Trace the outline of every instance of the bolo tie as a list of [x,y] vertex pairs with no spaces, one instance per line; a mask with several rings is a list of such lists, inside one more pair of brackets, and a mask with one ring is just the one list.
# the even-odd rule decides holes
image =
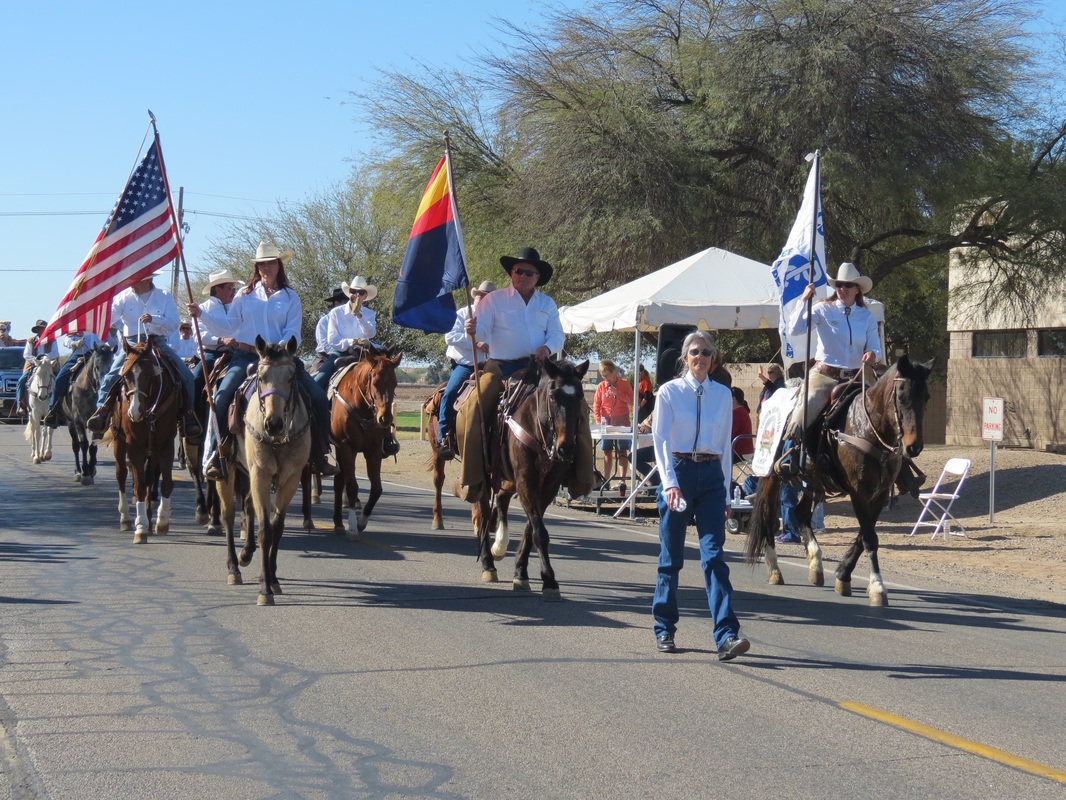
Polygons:
[[691,450],[693,453],[698,452],[698,448],[701,420],[701,401],[704,390],[703,385],[698,385],[695,390],[697,400],[696,415],[695,438]]
[[849,347],[853,342],[852,329],[850,323],[850,314],[852,310],[850,306],[845,306],[844,311],[845,318],[848,326],[849,334]]

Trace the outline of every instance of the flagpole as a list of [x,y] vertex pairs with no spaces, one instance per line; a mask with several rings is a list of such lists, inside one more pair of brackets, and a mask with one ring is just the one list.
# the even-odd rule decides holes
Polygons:
[[[155,117],[149,109],[150,122],[154,135],[154,144],[165,191],[168,201],[168,207],[178,248],[178,260],[183,277],[189,303],[194,303],[193,295],[185,261],[181,231],[176,215],[161,149],[160,137],[156,125]],[[208,384],[209,377],[206,371],[205,354],[198,319],[194,317],[191,320],[201,366],[204,368],[205,389],[209,410],[213,417],[215,413],[213,399]]]
[[[473,373],[477,413],[481,426],[481,432],[483,463],[486,473],[489,467],[489,453],[486,429],[480,387],[480,373],[478,361],[478,352],[475,334],[468,333],[472,351]],[[445,129],[444,134],[446,150],[446,165],[448,189],[456,211],[456,222],[458,225],[458,199],[452,180],[452,153],[451,149],[449,131]],[[473,301],[469,278],[465,287],[468,313],[468,319],[474,319]]]
[[[801,475],[806,467],[807,449],[803,445],[808,423],[808,405],[807,401],[809,386],[810,357],[812,334],[812,310],[814,297],[813,295],[806,300],[806,316],[808,321],[806,335],[806,349],[804,363],[802,397],[804,398],[803,409],[802,435],[800,445],[799,468]],[[808,285],[814,284],[816,275],[815,270],[815,263],[817,256],[817,243],[818,217],[821,206],[820,185],[820,149],[813,152],[814,189],[810,246],[809,277]]]

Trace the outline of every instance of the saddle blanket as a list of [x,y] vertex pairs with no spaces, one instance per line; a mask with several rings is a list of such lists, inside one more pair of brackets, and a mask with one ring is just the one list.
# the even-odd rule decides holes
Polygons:
[[760,412],[758,432],[755,441],[755,451],[751,462],[753,474],[758,477],[764,477],[770,474],[778,453],[782,438],[802,387],[786,387],[776,391],[763,402]]

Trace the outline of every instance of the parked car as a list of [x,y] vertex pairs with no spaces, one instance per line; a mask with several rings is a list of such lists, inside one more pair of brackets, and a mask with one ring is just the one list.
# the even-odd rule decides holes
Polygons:
[[4,422],[15,418],[11,416],[15,403],[17,383],[22,373],[24,363],[23,352],[24,347],[14,346],[0,348],[0,422]]

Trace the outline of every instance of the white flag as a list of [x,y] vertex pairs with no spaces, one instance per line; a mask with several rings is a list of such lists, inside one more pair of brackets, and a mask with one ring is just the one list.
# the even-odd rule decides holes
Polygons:
[[[802,361],[810,356],[806,352],[806,332],[793,338],[786,335],[788,321],[799,304],[799,299],[811,279],[811,263],[813,250],[814,270],[813,284],[824,291],[816,292],[815,300],[825,296],[826,279],[824,227],[820,191],[820,155],[816,151],[807,181],[801,206],[787,241],[779,256],[772,266],[772,273],[778,288],[781,306],[779,329],[781,334],[782,348],[786,369],[794,361]],[[815,239],[812,248],[812,233]]]

